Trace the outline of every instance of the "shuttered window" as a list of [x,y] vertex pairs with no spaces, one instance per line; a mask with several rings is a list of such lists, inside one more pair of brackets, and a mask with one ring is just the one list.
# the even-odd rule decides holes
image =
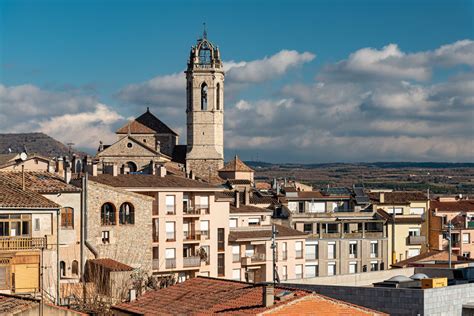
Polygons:
[[68,207],[64,207],[66,208],[61,209],[61,227],[64,228],[68,229],[72,229],[74,228],[74,224],[73,220],[74,216],[74,212],[73,208]]

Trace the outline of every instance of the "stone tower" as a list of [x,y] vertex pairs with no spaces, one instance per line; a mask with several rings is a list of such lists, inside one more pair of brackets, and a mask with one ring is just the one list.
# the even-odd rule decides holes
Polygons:
[[186,72],[187,86],[187,141],[186,170],[206,179],[217,175],[217,171],[223,167],[224,157],[223,132],[224,110],[224,72],[219,50],[219,48],[210,42],[207,38],[206,32],[204,32],[202,38],[198,40],[196,45],[191,48],[190,55]]

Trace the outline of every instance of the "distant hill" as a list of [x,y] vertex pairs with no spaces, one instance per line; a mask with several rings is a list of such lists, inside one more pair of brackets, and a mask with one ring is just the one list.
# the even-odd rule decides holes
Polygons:
[[46,157],[53,158],[51,157],[69,155],[70,151],[68,146],[43,133],[12,133],[8,134],[0,134],[0,154],[9,153],[9,147],[12,153],[19,153],[26,147],[28,153],[34,153]]
[[372,167],[386,169],[399,169],[414,168],[429,169],[452,168],[474,168],[474,163],[460,163],[438,162],[384,162],[362,163],[312,163],[308,164],[288,163],[272,163],[257,161],[245,161],[245,164],[253,168],[271,168],[290,169],[294,168],[307,169],[314,169],[323,168],[340,167],[355,166]]

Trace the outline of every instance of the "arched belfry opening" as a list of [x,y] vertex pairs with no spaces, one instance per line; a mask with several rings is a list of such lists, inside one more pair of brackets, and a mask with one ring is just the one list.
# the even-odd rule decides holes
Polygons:
[[201,86],[201,110],[207,110],[208,108],[208,87],[206,83],[204,81]]
[[221,109],[220,102],[220,93],[221,95],[220,87],[220,83],[217,83],[216,88],[216,110],[220,110]]

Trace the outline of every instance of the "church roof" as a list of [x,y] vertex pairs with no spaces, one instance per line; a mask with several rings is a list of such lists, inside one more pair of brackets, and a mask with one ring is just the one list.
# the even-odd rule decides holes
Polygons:
[[159,119],[149,111],[148,107],[146,112],[134,120],[116,131],[116,133],[121,134],[129,133],[146,134],[156,134],[154,133],[163,134],[172,134],[177,136],[179,135],[175,132]]
[[221,169],[218,171],[244,172],[253,172],[254,170],[249,167],[237,156],[235,156],[233,160],[230,161]]

